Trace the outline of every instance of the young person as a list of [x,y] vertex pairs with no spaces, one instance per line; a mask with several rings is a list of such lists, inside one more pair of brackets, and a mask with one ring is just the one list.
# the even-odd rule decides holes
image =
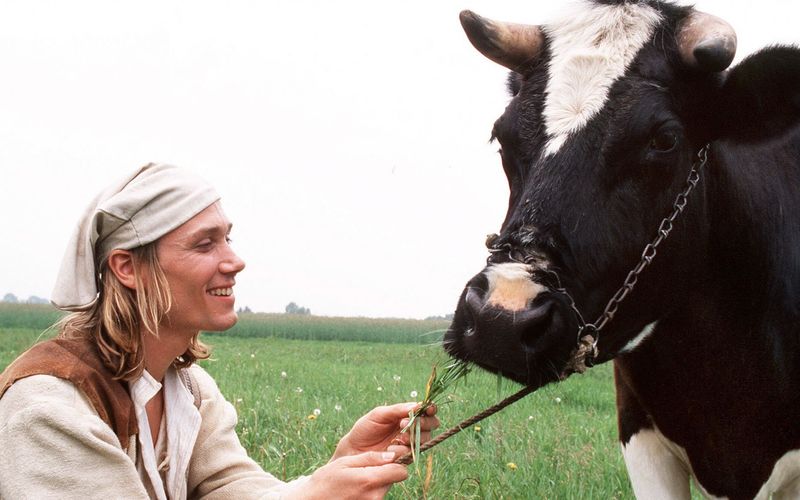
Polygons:
[[[209,357],[209,349],[199,340],[199,331],[222,331],[235,325],[234,295],[235,277],[246,266],[230,247],[231,224],[222,209],[215,189],[191,172],[172,166],[149,164],[101,193],[84,214],[67,248],[52,297],[55,306],[73,312],[61,321],[58,338],[37,344],[11,364],[0,377],[0,498],[133,498],[170,499],[193,498],[382,498],[392,484],[407,478],[406,467],[393,463],[394,457],[409,451],[409,435],[399,434],[414,403],[378,407],[362,417],[340,441],[330,461],[310,475],[285,483],[262,470],[246,453],[235,432],[237,416],[212,379],[195,361]],[[438,424],[433,408],[420,421],[424,441]]]

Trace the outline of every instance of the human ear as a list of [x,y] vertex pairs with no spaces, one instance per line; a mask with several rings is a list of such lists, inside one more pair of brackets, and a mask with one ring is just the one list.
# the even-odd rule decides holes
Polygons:
[[136,290],[136,277],[132,253],[127,250],[115,249],[108,255],[108,269],[114,274],[118,281],[128,288]]

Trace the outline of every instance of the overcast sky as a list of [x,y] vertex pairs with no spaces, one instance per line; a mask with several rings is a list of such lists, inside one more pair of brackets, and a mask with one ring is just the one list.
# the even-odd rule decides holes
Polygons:
[[[0,7],[0,294],[49,296],[66,241],[86,203],[103,187],[149,161],[167,162],[192,168],[212,182],[223,196],[223,206],[234,223],[234,246],[248,265],[237,281],[237,304],[261,311],[281,311],[290,300],[323,315],[418,317],[451,313],[464,283],[484,265],[484,235],[497,231],[506,209],[507,188],[495,146],[487,143],[492,124],[506,105],[505,70],[483,58],[470,46],[458,23],[458,12],[465,7],[495,19],[532,23],[547,22],[566,2],[481,0],[384,2],[378,1],[164,1],[4,0]],[[739,58],[770,42],[799,42],[796,24],[800,10],[796,1],[696,1],[697,7],[730,21],[739,33]]]

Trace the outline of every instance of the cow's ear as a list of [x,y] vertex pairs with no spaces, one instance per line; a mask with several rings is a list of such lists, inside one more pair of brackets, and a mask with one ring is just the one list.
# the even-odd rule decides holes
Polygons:
[[722,87],[722,96],[719,120],[719,131],[721,136],[743,140],[757,140],[770,135],[779,134],[800,123],[800,52],[797,48],[784,46],[774,46],[760,51],[750,56],[728,72],[727,77]]

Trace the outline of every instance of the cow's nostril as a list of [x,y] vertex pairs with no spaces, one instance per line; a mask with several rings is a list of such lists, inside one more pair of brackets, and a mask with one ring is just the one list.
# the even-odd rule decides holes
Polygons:
[[516,323],[520,333],[520,341],[525,349],[533,352],[537,352],[543,350],[548,342],[546,339],[548,327],[552,320],[554,306],[553,302],[548,301],[529,310],[519,317]]
[[469,309],[472,313],[474,318],[475,314],[479,314],[485,304],[484,300],[478,293],[474,288],[470,288],[467,292],[466,296],[465,301]]
[[483,298],[479,295],[475,289],[470,288],[467,292],[465,299],[465,301],[469,314],[466,327],[463,333],[463,337],[470,337],[474,335],[477,329],[478,324],[480,320],[480,315],[485,304]]

